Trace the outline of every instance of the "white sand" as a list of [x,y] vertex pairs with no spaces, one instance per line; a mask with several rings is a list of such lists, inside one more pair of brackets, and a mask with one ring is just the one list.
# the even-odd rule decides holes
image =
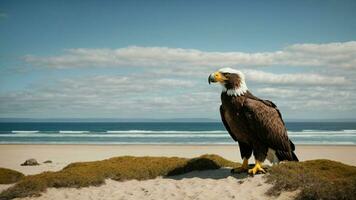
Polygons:
[[[34,200],[56,200],[69,199],[74,200],[95,199],[116,199],[120,200],[133,199],[142,200],[146,199],[169,200],[214,200],[237,199],[252,200],[259,199],[263,200],[270,199],[276,199],[276,197],[270,197],[265,194],[272,185],[264,183],[263,176],[259,175],[252,177],[246,177],[246,175],[236,175],[232,176],[229,169],[220,169],[218,170],[210,170],[198,172],[192,172],[184,175],[167,178],[160,177],[155,179],[143,181],[132,180],[123,182],[119,182],[111,180],[107,180],[105,185],[98,187],[92,187],[77,189],[73,188],[57,189],[51,188],[41,196],[37,198],[23,198]],[[284,193],[277,199],[292,199],[296,193]]]
[[[228,168],[227,169],[213,170],[197,172],[193,172],[179,176],[167,178],[157,178],[152,180],[140,181],[133,180],[122,182],[107,180],[105,184],[99,187],[91,187],[78,189],[70,188],[66,188],[58,189],[50,188],[40,198],[25,198],[34,200],[47,199],[52,199],[56,200],[67,199],[77,199],[81,200],[88,199],[276,199],[276,197],[269,197],[264,194],[272,186],[263,182],[263,176],[259,175],[254,177],[246,177],[246,175],[231,175]],[[192,157],[198,156],[204,154],[217,154],[231,160],[241,162],[239,154],[238,147],[234,145],[205,145],[201,146],[165,145],[160,146],[158,145],[0,145],[0,166],[17,170],[27,174],[34,174],[49,170],[54,171],[59,170],[71,162],[100,160],[116,156],[128,155],[139,156],[169,156]],[[297,145],[297,154],[300,160],[319,159],[330,159],[340,161],[352,165],[356,165],[356,146],[311,146]],[[34,158],[41,162],[48,160],[53,160],[52,164],[42,164],[39,166],[20,166],[20,164],[29,158]],[[296,192],[285,192],[277,199],[292,199]],[[0,190],[6,189],[9,185],[0,185]],[[249,162],[253,163],[253,159]]]

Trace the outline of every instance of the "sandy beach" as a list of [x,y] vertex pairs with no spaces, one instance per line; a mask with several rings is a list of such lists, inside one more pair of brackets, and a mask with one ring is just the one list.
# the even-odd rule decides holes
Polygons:
[[208,170],[200,172],[195,171],[183,175],[166,178],[159,177],[159,178],[143,181],[132,180],[121,182],[110,180],[106,180],[105,185],[98,187],[90,187],[78,189],[72,188],[58,189],[50,188],[39,197],[29,197],[21,199],[34,200],[46,200],[51,199],[55,200],[70,199],[76,199],[81,200],[94,199],[135,199],[139,200],[148,199],[158,200],[162,199],[167,200],[180,200],[184,199],[189,200],[193,199],[202,200],[212,200],[221,199],[225,200],[232,199],[239,199],[254,200],[258,199],[265,200],[270,200],[274,199],[283,200],[287,200],[292,199],[298,193],[294,192],[285,192],[277,197],[272,197],[265,194],[272,185],[264,183],[263,176],[259,175],[254,177],[249,177],[234,175],[233,177],[228,169],[220,169],[218,170]]
[[[191,158],[199,156],[203,154],[216,154],[233,161],[241,162],[238,145],[0,145],[0,167],[10,168],[21,172],[25,174],[36,174],[45,171],[56,171],[61,169],[68,164],[73,162],[101,160],[117,156],[129,155],[134,156],[174,156]],[[351,165],[356,165],[356,146],[342,146],[320,145],[296,145],[296,153],[301,161],[315,159],[328,159],[342,162]],[[19,165],[29,158],[34,158],[39,162],[43,162],[47,160],[53,161],[53,163],[47,164],[43,164],[33,167],[23,166]],[[250,163],[255,162],[251,158]],[[268,164],[268,160],[264,163]]]
[[[263,175],[259,175],[254,177],[248,177],[245,175],[231,175],[228,169],[220,169],[197,172],[192,172],[178,176],[167,178],[159,177],[155,179],[143,181],[132,180],[121,182],[110,180],[106,180],[106,184],[99,187],[91,187],[78,189],[68,188],[57,189],[53,188],[48,189],[40,198],[25,198],[29,199],[129,199],[238,199],[275,199],[275,197],[270,197],[264,194],[272,186],[264,182]],[[56,171],[73,162],[101,160],[117,156],[129,155],[136,156],[165,156],[194,157],[204,154],[218,154],[230,160],[241,162],[237,145],[116,145],[0,145],[0,167],[10,168],[21,172],[27,175],[32,174],[36,174],[45,171]],[[348,146],[298,145],[296,153],[301,161],[315,159],[329,159],[342,162],[351,165],[356,165],[356,158],[352,155],[356,154],[356,146]],[[34,158],[41,163],[39,166],[21,166],[20,164],[30,158]],[[293,199],[295,192],[285,192],[277,199]],[[0,190],[7,188],[10,185],[1,185]],[[51,160],[54,163],[43,164],[47,160]],[[250,163],[254,163],[251,158]]]

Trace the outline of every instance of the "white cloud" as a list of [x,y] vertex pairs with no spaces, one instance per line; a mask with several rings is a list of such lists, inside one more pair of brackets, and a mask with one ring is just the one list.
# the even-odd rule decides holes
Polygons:
[[[26,117],[28,116],[49,117],[121,117],[125,118],[136,117],[143,118],[162,117],[184,117],[219,118],[218,109],[220,102],[220,87],[209,87],[207,83],[208,74],[214,70],[179,70],[175,68],[158,69],[154,68],[150,68],[123,75],[99,75],[75,78],[69,77],[22,90],[0,93],[0,116]],[[356,99],[353,93],[354,89],[349,79],[342,76],[311,73],[277,74],[258,70],[244,69],[249,87],[253,93],[260,97],[269,99],[277,103],[281,107],[284,114],[306,109],[323,111],[326,107],[331,111],[342,110],[356,110],[351,102]]]
[[88,67],[124,67],[131,66],[168,68],[175,67],[183,68],[188,67],[195,67],[199,68],[204,67],[229,66],[233,67],[282,65],[283,66],[326,66],[338,68],[356,68],[356,41],[349,41],[351,42],[320,44],[294,44],[278,51],[249,53],[239,52],[207,52],[194,49],[169,48],[165,47],[148,47],[130,46],[125,48],[113,49],[88,49],[82,48],[65,50],[65,54],[57,56],[41,57],[40,56],[28,55],[24,57],[25,62],[41,66],[59,68]]
[[327,116],[338,116],[341,112],[347,111],[356,110],[356,107],[354,103],[356,99],[356,95],[352,90],[348,90],[332,89],[325,87],[266,87],[264,88],[260,88],[256,90],[256,94],[261,98],[270,99],[277,103],[277,106],[282,107],[282,111],[288,111],[289,114],[291,114],[295,111],[301,112],[307,116],[311,114],[315,111],[322,112],[327,112]]
[[341,67],[348,68],[356,68],[356,41],[352,41],[348,42],[342,42],[322,44],[295,44],[290,46],[285,49],[286,54],[286,58],[290,57],[290,64],[299,65],[325,66]]
[[[356,54],[356,42],[352,42],[321,44],[298,44],[292,45],[278,51],[250,53],[238,52],[207,52],[191,49],[170,48],[162,47],[138,47],[134,46],[117,49],[68,49],[63,55],[43,57],[29,55],[24,58],[27,63],[43,67],[58,68],[79,68],[94,67],[113,67],[118,69],[102,70],[100,75],[75,78],[70,73],[65,79],[49,81],[44,85],[0,92],[0,117],[24,117],[28,116],[47,117],[135,117],[142,118],[161,117],[204,117],[219,118],[220,92],[220,87],[209,87],[207,83],[208,75],[222,66],[227,66],[240,69],[245,72],[248,86],[255,95],[274,101],[282,110],[284,116],[294,117],[297,111],[304,117],[308,117],[311,111],[331,117],[338,111],[343,115],[350,115],[355,112],[356,89],[352,81],[356,81],[354,74]],[[262,70],[250,69],[256,66],[272,66],[267,72]],[[56,69],[54,73],[66,73]],[[114,71],[122,75],[108,74]],[[296,73],[287,73],[287,71],[299,71]],[[298,66],[308,66],[302,69]]]
[[293,85],[332,85],[336,86],[341,85],[345,85],[351,83],[345,77],[333,75],[329,75],[327,76],[319,74],[311,73],[307,73],[285,74],[277,74],[256,70],[243,70],[246,75],[248,81],[267,84],[275,84],[286,85],[284,84]]
[[[202,105],[207,105],[204,100],[200,100],[201,97],[200,92],[204,94],[207,92],[192,89],[194,82],[187,80],[179,80],[167,78],[147,78],[151,75],[132,75],[128,76],[105,75],[99,76],[76,78],[68,78],[52,83],[35,87],[25,90],[0,93],[0,116],[14,116],[19,117],[34,116],[49,117],[42,115],[50,114],[55,117],[79,117],[84,117],[142,117],[140,118],[179,114],[189,117],[189,115],[199,115],[201,112],[193,112],[200,110],[206,112]],[[185,89],[185,92],[178,92],[180,89]],[[211,98],[205,99],[211,102]]]
[[[26,89],[14,91],[0,92],[0,117],[74,117],[103,117],[126,118],[136,117],[141,118],[188,117],[211,118],[219,118],[220,92],[220,87],[212,87],[205,83],[201,83],[194,79],[179,79],[166,77],[156,78],[151,74],[133,75],[102,75],[77,78],[68,78]],[[289,84],[285,86],[277,77],[277,82],[273,79],[273,87],[262,87],[252,88],[252,92],[259,97],[272,100],[280,107],[284,115],[291,116],[296,111],[303,111],[307,117],[309,112],[315,110],[319,111],[328,110],[330,116],[335,111],[352,111],[356,110],[354,103],[356,96],[353,89],[324,86],[304,86]],[[267,80],[275,75],[267,73]],[[266,77],[258,79],[263,82]]]

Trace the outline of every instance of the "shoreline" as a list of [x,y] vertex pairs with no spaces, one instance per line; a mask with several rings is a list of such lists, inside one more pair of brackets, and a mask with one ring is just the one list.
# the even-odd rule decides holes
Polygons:
[[[203,144],[190,144],[176,143],[178,144],[170,143],[153,143],[151,144],[143,143],[121,144],[123,143],[114,144],[110,143],[106,144],[102,143],[81,143],[83,144],[77,143],[79,144],[73,143],[22,143],[0,143],[0,146],[12,146],[10,145],[19,146],[30,146],[34,145],[39,146],[238,146],[238,144],[237,143],[233,144]],[[320,146],[341,147],[356,147],[356,144],[319,144],[315,143],[317,144],[295,144],[295,146],[305,147],[312,146]]]
[[[142,145],[134,145],[130,144],[122,145],[105,145],[81,144],[77,145],[57,144],[23,144],[19,145],[15,144],[0,144],[0,167],[8,168],[16,170],[26,174],[36,174],[45,171],[57,171],[69,164],[75,162],[81,162],[94,161],[106,159],[113,157],[124,156],[154,156],[177,157],[183,157],[190,158],[199,156],[205,154],[216,154],[233,161],[242,162],[240,155],[239,149],[237,144],[225,145],[214,145],[210,144],[206,145],[152,145],[148,144]],[[296,145],[296,153],[300,161],[319,159],[327,159],[337,161],[356,166],[356,157],[352,156],[356,154],[356,145]],[[21,166],[19,165],[29,158],[34,158],[41,164],[38,166]],[[50,160],[54,163],[42,164],[45,160]],[[254,163],[253,157],[250,158],[249,163]],[[264,164],[270,164],[266,160]]]

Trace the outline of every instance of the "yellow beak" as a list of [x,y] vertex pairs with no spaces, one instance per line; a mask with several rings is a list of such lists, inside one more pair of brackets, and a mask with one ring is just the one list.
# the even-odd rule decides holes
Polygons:
[[213,82],[218,82],[222,83],[226,80],[228,79],[221,73],[217,71],[218,72],[215,72],[211,74],[210,75],[208,79],[208,83],[210,84],[211,82],[215,83]]

